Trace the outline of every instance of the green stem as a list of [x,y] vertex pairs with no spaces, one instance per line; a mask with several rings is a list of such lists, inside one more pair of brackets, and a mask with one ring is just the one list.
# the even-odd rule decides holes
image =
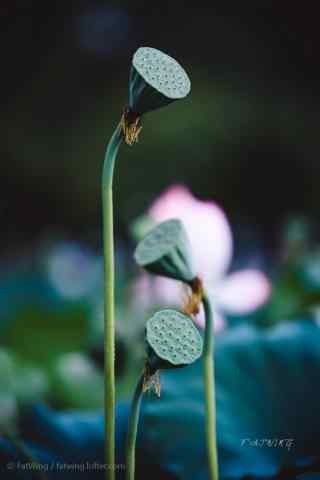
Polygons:
[[114,314],[114,244],[113,221],[113,199],[112,190],[114,165],[117,154],[122,141],[121,127],[119,125],[112,136],[108,145],[105,156],[102,179],[103,228],[104,271],[104,341],[105,363],[105,461],[107,466],[106,473],[107,480],[114,480],[115,476],[115,375],[114,371],[115,361],[115,337]]
[[138,426],[140,410],[141,402],[142,398],[143,382],[143,374],[142,374],[137,384],[132,401],[129,419],[127,439],[126,452],[126,480],[134,480],[135,474],[135,449]]
[[203,303],[205,314],[205,322],[204,345],[203,356],[204,378],[205,402],[205,417],[208,457],[210,480],[218,480],[218,462],[217,453],[216,430],[216,417],[215,394],[214,367],[214,332],[213,315],[210,300],[205,292],[203,298]]

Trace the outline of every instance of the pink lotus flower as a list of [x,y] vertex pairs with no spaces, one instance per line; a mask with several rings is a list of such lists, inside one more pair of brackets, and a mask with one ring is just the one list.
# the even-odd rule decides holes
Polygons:
[[[212,201],[201,201],[195,198],[187,188],[181,185],[173,185],[156,200],[149,210],[150,217],[157,223],[173,218],[179,218],[183,223],[187,232],[192,248],[194,270],[204,282],[207,290],[212,297],[215,314],[215,329],[220,330],[225,323],[223,314],[247,314],[253,311],[267,301],[271,292],[271,284],[262,272],[251,268],[227,274],[231,262],[233,251],[233,243],[231,229],[225,214],[221,208]],[[136,286],[136,293],[141,302],[143,297],[165,306],[170,305],[180,306],[183,297],[181,285],[176,281],[160,277],[152,278],[143,274]],[[194,319],[198,325],[204,327],[204,317],[202,312]]]

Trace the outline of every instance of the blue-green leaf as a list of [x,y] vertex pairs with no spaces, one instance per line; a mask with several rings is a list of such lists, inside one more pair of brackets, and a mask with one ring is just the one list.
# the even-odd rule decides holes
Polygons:
[[[239,479],[246,475],[274,476],[284,465],[293,465],[302,458],[311,458],[319,455],[320,419],[318,412],[320,400],[320,329],[316,324],[303,322],[292,324],[284,324],[266,331],[244,326],[235,328],[220,336],[217,341],[216,356],[217,433],[221,478]],[[167,371],[162,373],[162,395],[160,399],[150,397],[145,402],[138,455],[155,459],[167,471],[184,480],[208,480],[204,430],[205,426],[201,361],[181,371]],[[286,441],[279,446],[279,440],[293,439],[291,448],[286,448]],[[273,444],[260,446],[264,439],[273,441]]]

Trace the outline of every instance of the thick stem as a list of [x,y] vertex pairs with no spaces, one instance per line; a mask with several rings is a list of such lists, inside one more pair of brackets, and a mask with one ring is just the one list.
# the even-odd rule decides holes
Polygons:
[[138,426],[140,410],[143,388],[143,383],[144,375],[142,374],[137,384],[132,401],[129,419],[127,439],[126,450],[126,480],[134,480],[135,474],[135,449]]
[[203,356],[204,378],[205,402],[205,419],[209,468],[210,480],[218,480],[218,462],[217,453],[216,430],[216,415],[215,392],[214,367],[214,335],[213,314],[209,299],[205,291],[203,298],[203,303],[205,314],[205,324],[204,345]]
[[114,371],[115,359],[114,295],[114,244],[113,221],[113,200],[112,189],[114,165],[117,154],[122,141],[122,136],[120,126],[118,126],[111,138],[106,151],[103,169],[102,182],[103,226],[104,273],[104,337],[105,371],[105,448],[106,476],[107,480],[114,480],[115,476],[115,375]]

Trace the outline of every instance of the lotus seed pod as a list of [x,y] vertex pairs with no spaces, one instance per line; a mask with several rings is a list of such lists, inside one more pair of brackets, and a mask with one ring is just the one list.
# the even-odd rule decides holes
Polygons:
[[195,277],[191,264],[190,244],[183,225],[179,219],[172,219],[161,223],[151,230],[138,245],[135,251],[134,256],[135,260],[139,266],[155,274],[179,280],[184,282],[190,284]]
[[170,309],[166,309],[158,312],[148,320],[146,327],[146,338],[149,349],[148,363],[153,371],[163,368],[174,368],[186,366],[192,363],[198,359],[202,352],[202,339],[191,318],[178,311]]
[[140,115],[164,106],[176,100],[186,97],[190,91],[191,85],[188,75],[178,62],[166,54],[154,48],[148,47],[141,47],[134,53],[131,69],[129,87],[129,108],[133,111]]

